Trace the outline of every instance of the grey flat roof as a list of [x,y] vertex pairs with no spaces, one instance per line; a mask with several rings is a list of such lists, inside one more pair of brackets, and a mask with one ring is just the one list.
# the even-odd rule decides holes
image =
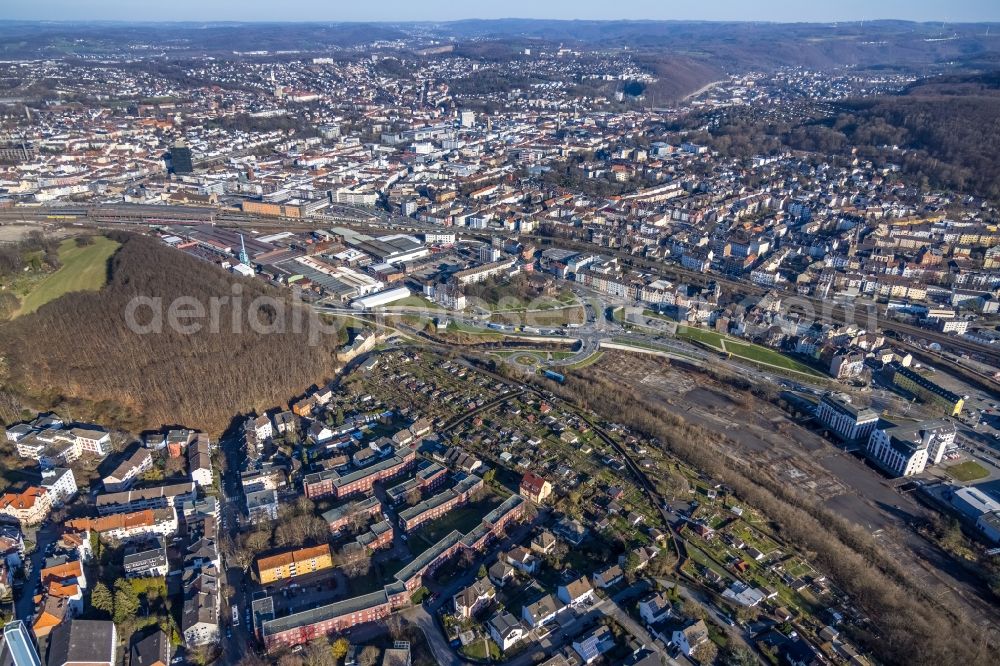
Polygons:
[[411,578],[439,557],[444,552],[462,540],[462,535],[458,530],[454,530],[435,544],[424,551],[399,571],[394,577],[400,581],[405,581]]
[[386,604],[388,600],[387,593],[384,590],[340,601],[272,620],[263,622],[262,633],[266,636],[309,625]]

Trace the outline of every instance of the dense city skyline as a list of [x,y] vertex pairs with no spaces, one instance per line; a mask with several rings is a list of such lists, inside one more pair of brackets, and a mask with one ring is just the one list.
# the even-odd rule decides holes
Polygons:
[[7,8],[0,18],[11,20],[35,20],[210,21],[225,20],[272,21],[446,21],[476,18],[480,19],[517,18],[597,20],[697,20],[722,21],[825,22],[895,19],[920,21],[973,22],[1000,20],[1000,5],[982,0],[962,0],[945,4],[931,0],[908,2],[892,0],[875,4],[851,0],[828,6],[782,0],[761,5],[724,0],[705,3],[689,0],[667,3],[645,0],[629,3],[627,7],[594,2],[571,2],[567,0],[539,3],[516,0],[492,6],[471,6],[442,0],[433,0],[417,4],[393,0],[361,5],[333,6],[313,0],[295,0],[281,4],[219,0],[208,5],[190,0],[181,0],[168,5],[111,0],[81,3],[64,0],[44,0]]

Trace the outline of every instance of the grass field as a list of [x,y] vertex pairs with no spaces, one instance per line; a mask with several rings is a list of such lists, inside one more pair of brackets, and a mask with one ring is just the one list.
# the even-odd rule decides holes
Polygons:
[[808,366],[780,353],[762,346],[737,340],[711,330],[687,327],[678,327],[677,337],[699,342],[720,351],[727,352],[739,358],[817,377],[824,376]]
[[577,370],[585,368],[598,362],[605,353],[601,351],[598,351],[590,356],[572,365],[564,366],[565,369],[572,370]]
[[33,312],[43,305],[67,293],[88,290],[98,290],[105,284],[107,273],[107,261],[118,248],[119,244],[105,237],[95,237],[93,244],[85,246],[77,246],[73,239],[64,240],[59,248],[60,268],[37,283],[24,298],[17,316]]
[[411,540],[421,541],[429,548],[454,530],[465,533],[478,526],[485,514],[500,505],[504,498],[489,489],[487,494],[479,501],[454,509],[442,517],[422,525],[410,536]]
[[429,310],[444,311],[443,307],[416,294],[413,294],[405,298],[388,304],[386,307],[400,307],[421,308]]
[[974,461],[969,460],[962,463],[946,468],[946,473],[953,478],[961,482],[967,482],[989,477],[989,471],[982,465]]
[[680,326],[677,331],[677,337],[692,340],[714,348],[720,351],[725,351],[722,344],[723,336],[717,332],[703,329]]
[[648,349],[646,350],[668,353],[674,356],[690,359],[696,361],[701,361],[702,359],[693,355],[664,346],[623,338],[612,338],[613,343],[632,347],[638,349]]

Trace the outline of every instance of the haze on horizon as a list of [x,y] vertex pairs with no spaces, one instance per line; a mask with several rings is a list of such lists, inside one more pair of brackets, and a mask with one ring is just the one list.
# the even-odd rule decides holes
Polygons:
[[891,19],[953,23],[1000,21],[1000,3],[995,0],[878,0],[843,0],[838,3],[811,3],[798,0],[773,0],[761,3],[748,3],[742,0],[635,0],[617,5],[591,0],[507,0],[501,3],[473,5],[452,0],[428,0],[418,3],[407,0],[384,0],[374,3],[347,3],[318,0],[287,0],[281,3],[258,0],[179,0],[169,3],[148,3],[129,0],[36,0],[30,3],[14,3],[0,10],[0,20],[119,21],[445,21],[469,19],[523,18],[527,19],[764,21],[773,22],[828,22]]

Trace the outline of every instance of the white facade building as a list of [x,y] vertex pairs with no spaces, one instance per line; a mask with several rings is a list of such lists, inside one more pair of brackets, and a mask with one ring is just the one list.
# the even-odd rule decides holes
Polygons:
[[949,420],[939,419],[903,426],[896,426],[875,429],[870,436],[867,451],[868,456],[890,473],[896,476],[910,476],[922,473],[927,464],[939,464],[949,446],[954,444],[957,429]]
[[879,416],[875,411],[869,408],[860,408],[852,404],[850,399],[847,395],[840,393],[826,393],[817,407],[816,416],[826,427],[838,434],[841,438],[851,441],[866,441],[877,424]]
[[58,505],[66,502],[76,496],[78,488],[73,471],[68,468],[56,468],[42,471],[42,487],[47,489],[52,498],[53,504]]

